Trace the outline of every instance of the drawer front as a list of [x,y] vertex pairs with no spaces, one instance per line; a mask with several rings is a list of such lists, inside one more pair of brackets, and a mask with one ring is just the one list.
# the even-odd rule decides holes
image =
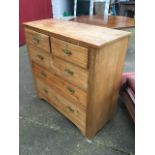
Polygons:
[[87,64],[88,66],[88,49],[83,47],[80,47],[80,46],[69,43],[55,38],[51,38],[51,41],[52,53],[57,56],[67,61],[77,65],[83,68],[87,69],[88,68]]
[[88,85],[88,71],[86,70],[71,64],[56,57],[53,57],[53,58],[50,64],[51,70],[58,75],[68,81],[74,84],[85,91],[87,91]]
[[48,69],[50,66],[50,58],[51,60],[50,54],[46,53],[41,49],[31,45],[28,45],[29,53],[31,60],[35,62]]
[[85,108],[87,104],[87,93],[79,88],[73,85],[62,79],[56,75],[48,71],[47,71],[43,68],[36,64],[33,64],[33,71],[35,72],[36,76],[40,77],[43,80],[49,83],[49,85],[50,85],[59,91],[59,93],[60,93],[64,96],[69,100],[77,103],[78,104],[82,105]]
[[80,128],[83,133],[85,132],[86,116],[86,115],[85,111],[74,104],[67,100],[57,92],[51,87],[47,84],[38,78],[36,78],[36,80],[38,91],[41,97],[42,97],[50,103],[57,109],[62,113],[76,125]]
[[31,44],[44,50],[46,50],[44,51],[50,53],[50,45],[49,36],[48,36],[44,34],[40,33],[27,29],[25,29],[26,40],[28,44]]

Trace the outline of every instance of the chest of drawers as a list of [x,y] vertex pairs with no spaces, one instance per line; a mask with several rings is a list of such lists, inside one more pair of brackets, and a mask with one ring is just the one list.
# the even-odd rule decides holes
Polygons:
[[128,44],[130,33],[124,31],[116,30],[68,21],[46,19],[48,20],[42,20],[24,23],[25,34],[34,80],[36,91],[38,97],[45,100],[53,106],[79,128],[83,135],[89,138],[93,137],[107,122],[113,118],[117,104],[117,98],[119,89],[122,70]]

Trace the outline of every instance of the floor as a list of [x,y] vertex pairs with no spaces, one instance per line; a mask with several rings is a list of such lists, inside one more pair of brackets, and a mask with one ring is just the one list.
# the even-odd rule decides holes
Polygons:
[[[112,121],[110,122],[100,131],[97,134],[94,138],[90,140],[85,138],[75,126],[56,110],[50,105],[46,102],[37,98],[34,89],[29,61],[28,59],[26,46],[21,46],[19,50],[19,68],[20,78],[19,82],[20,90],[19,96],[20,110],[19,119],[20,117],[20,145],[19,147],[20,155],[134,155],[135,146],[135,142],[134,127],[129,118],[123,106],[122,107],[121,99],[118,99],[118,107],[116,115]],[[134,35],[134,29],[126,29],[127,31],[131,31],[133,33],[130,39],[128,52],[124,68],[124,71],[135,71],[134,59],[135,55]]]

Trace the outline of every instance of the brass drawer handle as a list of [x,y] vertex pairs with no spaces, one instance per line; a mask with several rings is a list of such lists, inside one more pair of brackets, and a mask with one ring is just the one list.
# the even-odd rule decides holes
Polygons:
[[48,90],[44,88],[43,87],[43,91],[47,94],[48,94]]
[[66,49],[63,49],[63,52],[68,56],[72,55],[72,52]]
[[44,59],[44,57],[40,55],[37,55],[38,58],[43,61]]
[[66,71],[69,75],[73,76],[74,72],[69,69],[65,68],[65,73]]
[[41,71],[41,75],[44,75],[42,76],[47,77],[46,73],[43,71]]
[[38,38],[34,37],[32,39],[32,43],[35,44],[39,44],[40,40]]
[[71,94],[75,93],[75,90],[73,88],[69,87],[67,87],[67,89]]
[[74,111],[71,107],[67,106],[67,109],[72,112],[74,112]]

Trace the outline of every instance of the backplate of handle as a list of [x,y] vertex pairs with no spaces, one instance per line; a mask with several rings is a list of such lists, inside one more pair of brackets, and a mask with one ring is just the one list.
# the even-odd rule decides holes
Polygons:
[[65,68],[65,73],[66,71],[69,75],[73,76],[74,72],[67,68]]
[[37,56],[40,60],[44,60],[44,57],[40,55],[37,55]]
[[72,52],[65,48],[65,49],[62,50],[63,52],[64,53],[68,56],[72,55]]
[[72,112],[74,112],[74,110],[69,106],[67,106],[68,110]]
[[34,38],[33,36],[32,41],[34,44],[38,44],[40,41],[40,39],[35,37]]
[[67,89],[71,94],[75,93],[75,90],[73,88],[69,87],[67,87]]

